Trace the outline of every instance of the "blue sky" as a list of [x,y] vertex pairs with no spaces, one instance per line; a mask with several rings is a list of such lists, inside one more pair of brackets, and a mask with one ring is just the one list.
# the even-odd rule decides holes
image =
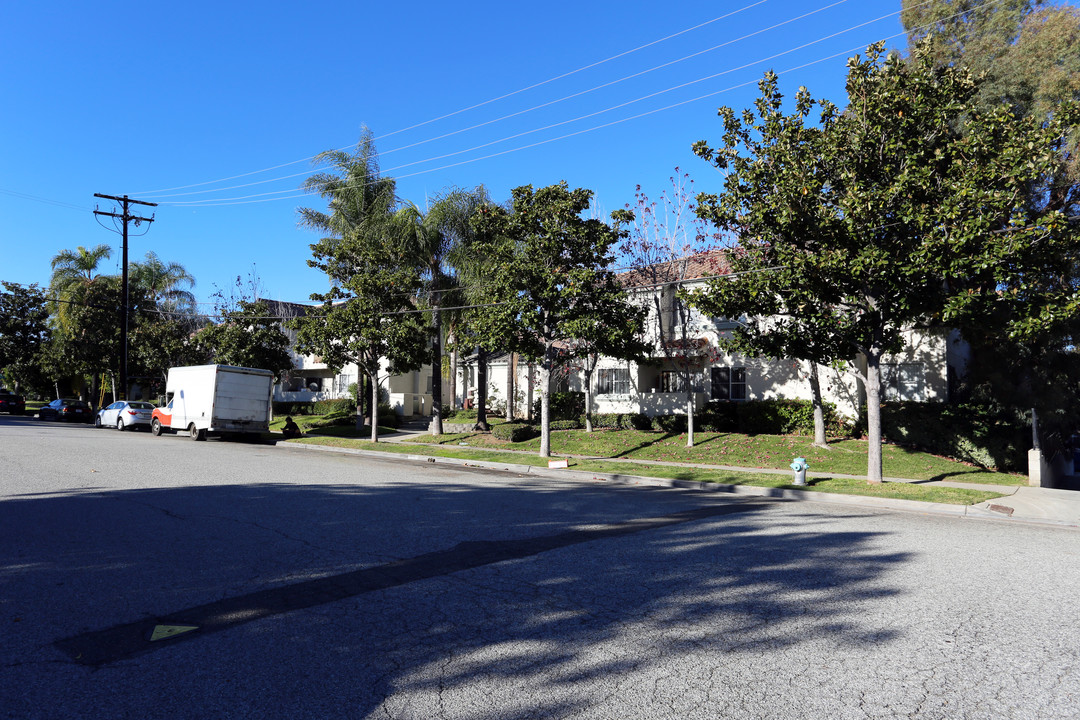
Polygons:
[[636,184],[658,198],[677,165],[692,176],[698,191],[717,188],[718,175],[689,151],[694,140],[719,141],[718,106],[748,107],[756,97],[756,83],[767,68],[780,72],[782,89],[789,98],[800,85],[842,105],[846,58],[877,39],[902,49],[898,0],[706,0],[518,3],[232,2],[138,3],[106,2],[7,3],[0,33],[0,281],[48,284],[51,258],[63,249],[109,243],[116,249],[102,270],[119,273],[120,237],[96,222],[94,192],[156,201],[155,222],[129,245],[132,260],[152,250],[165,260],[181,262],[196,278],[200,302],[254,272],[266,297],[299,302],[326,288],[326,277],[306,265],[316,235],[296,225],[298,206],[326,208],[319,196],[301,196],[298,188],[316,152],[354,146],[364,124],[374,133],[384,173],[398,178],[398,194],[419,204],[445,188],[485,185],[496,201],[506,200],[513,186],[559,182],[592,189],[604,215],[632,201]]

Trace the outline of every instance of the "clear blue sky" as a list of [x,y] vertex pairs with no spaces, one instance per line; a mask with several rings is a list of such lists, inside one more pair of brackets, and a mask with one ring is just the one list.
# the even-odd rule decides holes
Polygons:
[[362,124],[373,130],[384,173],[398,178],[398,194],[423,206],[426,197],[448,187],[485,185],[497,202],[518,185],[560,182],[592,189],[604,215],[633,200],[635,185],[659,197],[677,165],[692,175],[699,191],[717,187],[718,175],[689,151],[694,140],[719,141],[718,106],[748,107],[757,96],[756,82],[767,68],[780,72],[782,90],[790,97],[800,85],[843,106],[845,59],[876,39],[903,48],[898,0],[723,0],[512,3],[238,2],[7,3],[0,33],[0,98],[0,280],[47,285],[52,256],[64,249],[108,243],[116,249],[104,272],[119,272],[120,236],[101,227],[94,218],[95,192],[157,201],[156,218],[146,235],[130,240],[131,260],[152,249],[165,261],[180,261],[196,278],[199,301],[255,271],[267,297],[300,302],[326,287],[326,277],[306,265],[316,235],[296,226],[298,206],[326,208],[319,196],[302,197],[297,189],[319,151],[355,146]]

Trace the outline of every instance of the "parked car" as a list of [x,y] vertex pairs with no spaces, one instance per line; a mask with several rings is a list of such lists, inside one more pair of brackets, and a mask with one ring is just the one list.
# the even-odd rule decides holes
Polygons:
[[114,427],[120,431],[141,426],[150,428],[151,416],[155,406],[149,402],[137,401],[119,401],[113,403],[97,412],[94,422],[95,427]]
[[16,415],[21,415],[25,413],[25,401],[22,396],[0,389],[0,412],[4,412]]
[[93,414],[89,405],[82,401],[71,399],[57,399],[41,407],[38,412],[38,417],[42,420],[55,420],[64,421],[91,422]]

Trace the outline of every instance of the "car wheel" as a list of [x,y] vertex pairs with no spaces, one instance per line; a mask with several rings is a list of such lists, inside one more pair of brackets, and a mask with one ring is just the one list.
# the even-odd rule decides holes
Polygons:
[[160,436],[162,433],[162,425],[158,419],[153,419],[151,426],[151,431],[154,436]]
[[122,418],[118,418],[117,421],[116,425],[116,429],[119,431],[123,431],[125,428],[124,422],[123,422]]
[[95,416],[94,423],[94,427],[99,429],[102,428],[102,424],[100,416]]

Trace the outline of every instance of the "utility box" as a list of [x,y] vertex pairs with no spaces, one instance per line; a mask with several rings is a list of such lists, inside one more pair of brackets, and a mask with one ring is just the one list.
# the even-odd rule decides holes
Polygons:
[[151,428],[154,435],[160,435],[164,432],[185,432],[194,440],[204,440],[208,435],[238,434],[258,434],[268,431],[271,418],[274,375],[270,370],[222,365],[204,365],[171,368],[167,375],[165,405],[155,409],[152,416]]

